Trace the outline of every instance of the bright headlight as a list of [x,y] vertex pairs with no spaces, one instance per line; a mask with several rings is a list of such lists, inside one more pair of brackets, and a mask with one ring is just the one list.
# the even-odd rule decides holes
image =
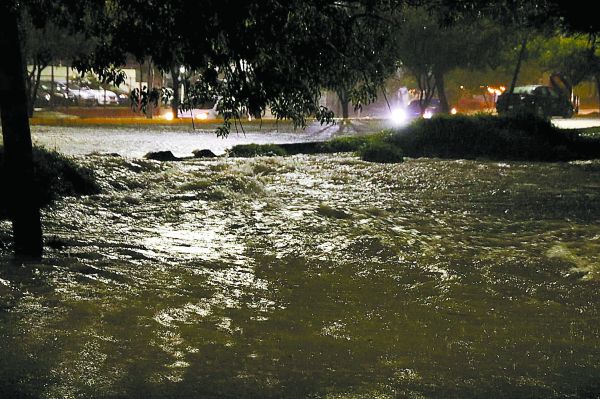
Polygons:
[[397,124],[401,124],[405,122],[407,118],[406,113],[403,109],[397,108],[392,111],[390,115],[390,119],[393,123]]

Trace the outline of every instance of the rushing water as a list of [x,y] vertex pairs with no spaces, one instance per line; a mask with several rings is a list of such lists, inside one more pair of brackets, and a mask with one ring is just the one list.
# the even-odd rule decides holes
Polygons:
[[[102,195],[63,199],[44,212],[45,235],[50,248],[42,263],[17,264],[6,254],[0,260],[0,397],[82,398],[163,397],[492,398],[586,398],[600,395],[600,165],[599,161],[551,164],[426,160],[411,160],[394,166],[365,163],[348,154],[329,156],[300,156],[278,158],[194,160],[170,163],[97,155],[78,157],[79,162],[93,166],[103,187]],[[7,235],[7,222],[0,227]]]

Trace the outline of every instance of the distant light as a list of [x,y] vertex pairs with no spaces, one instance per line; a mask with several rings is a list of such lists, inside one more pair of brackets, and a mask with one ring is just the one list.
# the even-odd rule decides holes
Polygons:
[[163,115],[163,117],[164,119],[170,121],[174,119],[174,115],[173,112],[169,112],[171,111],[167,112]]
[[401,124],[405,122],[407,118],[406,113],[403,109],[399,108],[393,109],[390,115],[390,119],[393,123],[397,125]]
[[423,118],[426,119],[431,119],[433,116],[433,112],[430,110],[426,110],[423,114]]
[[489,93],[497,96],[503,93],[506,89],[506,87],[504,86],[500,86],[496,88],[496,87],[489,86],[488,85],[487,90]]
[[456,115],[458,112],[458,111],[454,106],[450,111],[450,112],[452,115]]
[[197,119],[204,120],[208,119],[208,113],[204,112],[203,112],[196,114],[195,118]]

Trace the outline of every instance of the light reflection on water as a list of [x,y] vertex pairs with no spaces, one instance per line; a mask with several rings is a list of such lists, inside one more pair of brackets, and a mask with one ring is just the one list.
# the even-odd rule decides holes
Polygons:
[[99,156],[80,158],[95,167],[105,192],[98,196],[60,201],[44,215],[45,231],[59,249],[51,250],[42,265],[5,265],[0,271],[0,352],[0,374],[5,392],[44,397],[372,397],[492,397],[501,392],[507,397],[584,397],[598,392],[600,373],[600,331],[598,299],[600,238],[599,163],[543,164],[413,160],[395,166],[363,163],[349,155],[191,161],[170,164]]

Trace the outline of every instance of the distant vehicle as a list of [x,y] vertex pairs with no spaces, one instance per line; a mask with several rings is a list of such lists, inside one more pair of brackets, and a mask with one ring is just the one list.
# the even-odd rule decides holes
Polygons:
[[67,88],[66,82],[62,82],[56,81],[54,82],[56,89],[57,92],[63,93],[69,104],[73,104],[77,102],[77,99],[74,93],[70,91],[70,88]]
[[50,93],[40,89],[37,90],[34,102],[34,107],[37,108],[42,108],[46,107],[50,105],[51,98],[51,94]]
[[92,89],[96,96],[97,104],[106,105],[119,105],[119,98],[114,91],[100,88],[101,89]]
[[39,85],[37,93],[35,102],[35,106],[40,107],[51,106],[49,105],[58,106],[62,106],[67,104],[71,102],[69,97],[67,93],[63,89],[58,82],[55,82],[54,85],[50,82],[42,81]]
[[510,112],[522,112],[529,113],[544,118],[548,118],[554,116],[558,116],[566,118],[570,118],[575,114],[576,110],[569,98],[565,95],[549,86],[537,85],[528,85],[526,86],[515,87],[514,92],[511,96],[507,91],[499,96],[496,103],[496,107],[498,114],[504,114]]
[[129,105],[130,103],[130,99],[129,92],[121,89],[117,87],[114,87],[110,89],[113,92],[117,95],[117,100],[119,105]]
[[192,118],[200,120],[210,120],[219,118],[219,113],[217,109],[218,101],[211,101],[200,105],[196,108],[190,110],[184,111],[180,109],[178,113],[178,118]]
[[98,105],[97,92],[93,90],[86,86],[80,86],[76,84],[69,84],[68,95],[74,99],[77,104],[82,105]]
[[439,99],[434,99],[430,100],[429,104],[423,111],[421,105],[420,100],[417,99],[410,102],[407,107],[407,117],[410,119],[414,119],[418,118],[422,116],[426,119],[430,119],[434,115],[440,112],[441,107]]
[[[390,121],[396,126],[403,125],[419,118],[429,119],[442,111],[441,104],[439,99],[434,98],[429,101],[429,105],[427,105],[423,111],[420,100],[416,99],[409,102],[407,108],[399,107],[391,110],[389,117]],[[453,107],[448,112],[453,115],[457,113],[457,109]]]

